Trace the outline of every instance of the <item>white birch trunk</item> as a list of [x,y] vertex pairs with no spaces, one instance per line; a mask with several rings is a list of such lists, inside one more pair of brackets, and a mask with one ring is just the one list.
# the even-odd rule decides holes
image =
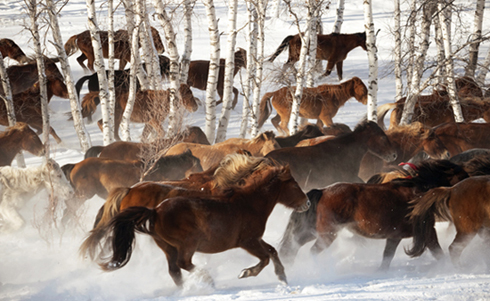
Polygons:
[[92,44],[94,51],[94,64],[97,74],[99,82],[99,95],[103,124],[103,145],[109,145],[112,141],[111,139],[108,106],[108,88],[102,49],[102,46],[99,33],[98,23],[97,25],[95,6],[95,0],[87,0],[86,2],[87,6],[88,22]]
[[50,154],[49,132],[50,132],[49,120],[49,116],[47,96],[47,86],[46,88],[47,81],[45,73],[45,63],[41,48],[40,37],[38,29],[37,18],[37,0],[30,0],[28,4],[29,15],[31,23],[31,33],[33,37],[34,48],[37,65],[39,81],[38,82],[40,90],[40,96],[41,108],[43,120],[43,131],[42,140],[44,144],[46,158],[49,158]]
[[184,50],[182,55],[181,62],[180,81],[183,83],[187,83],[188,73],[192,51],[192,9],[195,4],[195,0],[185,0],[184,3]]
[[146,64],[147,73],[150,85],[150,89],[156,90],[160,90],[162,86],[161,84],[162,80],[161,77],[159,64],[158,55],[154,46],[153,39],[149,22],[146,22],[147,11],[146,10],[146,1],[135,1],[136,5],[136,9],[139,16],[141,22],[139,34],[139,39],[143,54],[144,60]]
[[477,0],[474,19],[472,41],[474,41],[470,44],[469,51],[469,62],[466,68],[465,72],[465,76],[468,76],[474,78],[477,64],[478,60],[478,55],[480,42],[482,35],[482,28],[483,18],[485,6],[485,0]]
[[450,104],[453,110],[454,116],[456,122],[463,122],[464,120],[461,108],[458,97],[456,92],[456,88],[454,80],[453,61],[452,54],[451,43],[448,25],[450,26],[451,20],[446,19],[446,16],[451,16],[450,12],[449,14],[444,12],[450,8],[444,8],[444,3],[440,2],[438,4],[439,9],[442,13],[439,14],[439,18],[441,27],[442,34],[444,39],[444,45],[446,57],[446,64],[447,84],[450,101]]
[[276,19],[279,18],[281,5],[282,1],[283,0],[277,0],[275,1],[274,16]]
[[55,42],[54,45],[57,51],[60,63],[69,95],[70,106],[75,130],[79,139],[82,152],[86,152],[91,146],[90,137],[84,125],[81,112],[81,108],[75,88],[70,66],[69,61],[63,46],[64,45],[56,13],[56,7],[52,0],[46,0],[53,36]]
[[[149,20],[149,14],[145,12],[144,19],[144,26],[148,36],[148,40],[151,53],[154,53],[151,57],[151,63],[155,79],[154,84],[155,89],[158,90],[162,90],[163,88],[162,79],[163,74],[161,74],[161,72],[159,54],[155,46],[154,39],[152,32],[151,27]],[[146,6],[146,0],[145,2],[145,8]]]
[[402,60],[402,56],[401,27],[401,17],[400,4],[400,0],[394,0],[394,23],[395,45],[394,56],[395,56],[394,60],[395,86],[396,90],[395,97],[395,102],[401,98],[402,98],[403,92],[402,67],[401,69]]
[[168,133],[170,137],[177,133],[181,124],[181,117],[179,111],[178,98],[179,100],[178,89],[180,85],[179,77],[180,69],[178,59],[179,61],[179,56],[175,38],[176,36],[169,18],[161,1],[157,0],[154,0],[154,5],[156,10],[156,14],[164,30],[166,40],[168,44],[168,50],[170,62],[169,79],[170,80],[169,97],[170,101],[168,119]]
[[232,104],[232,100],[234,76],[234,56],[237,32],[236,27],[237,10],[238,0],[229,0],[228,23],[228,32],[227,49],[225,63],[224,82],[223,97],[222,110],[217,132],[216,143],[226,140],[226,136]]
[[256,65],[255,60],[257,53],[257,43],[256,43],[258,31],[258,23],[257,25],[258,18],[256,9],[254,5],[249,1],[247,1],[248,29],[248,38],[247,61],[247,72],[244,80],[243,91],[244,96],[242,105],[242,118],[239,138],[245,138],[246,136],[249,118],[251,117],[251,111],[250,107],[251,101],[251,91],[252,83],[255,77],[256,71]]
[[320,1],[314,1],[309,4],[313,6],[309,8],[312,12],[311,22],[309,26],[309,43],[308,64],[306,86],[309,88],[314,87],[315,82],[314,79],[315,66],[317,61],[316,59],[317,45],[317,37],[316,26],[318,18],[320,8],[319,6],[323,3]]
[[206,90],[206,99],[205,103],[206,107],[205,112],[206,112],[205,133],[209,142],[215,141],[216,118],[216,101],[215,97],[216,93],[219,68],[220,52],[220,40],[219,31],[214,4],[214,0],[203,0],[206,10],[208,22],[208,27],[210,38],[210,60],[208,78]]
[[115,99],[114,73],[115,63],[115,57],[114,34],[114,17],[113,0],[107,0],[108,6],[108,113],[109,117],[108,121],[109,129],[110,140],[114,142],[114,121]]
[[[434,21],[435,33],[435,38],[437,49],[437,58],[438,62],[441,62],[445,61],[444,43],[443,42],[442,33],[440,24],[439,19],[437,16],[433,21]],[[444,68],[438,68],[436,72],[436,84],[439,85],[444,83],[445,73]]]
[[416,4],[416,0],[410,0],[410,13],[408,21],[408,46],[407,44],[408,52],[408,61],[406,73],[407,79],[407,87],[410,89],[412,86],[411,81],[413,77],[414,62],[415,52],[415,47],[416,25],[416,19],[417,15]]
[[336,17],[332,31],[334,33],[340,33],[341,31],[341,27],[343,23],[343,19],[344,9],[345,5],[344,4],[345,0],[338,0],[337,5],[336,13]]
[[253,82],[253,95],[251,129],[251,137],[256,137],[258,133],[258,126],[259,106],[261,94],[261,89],[263,77],[264,48],[265,42],[265,27],[266,5],[265,0],[259,0],[253,3],[256,7],[258,19],[257,50],[257,54],[255,63],[256,65],[256,70],[255,79]]
[[367,115],[368,120],[377,122],[377,117],[376,113],[377,103],[378,77],[378,66],[377,49],[375,37],[375,32],[373,20],[372,9],[372,0],[364,0],[364,14],[365,18],[366,38],[366,42],[368,59],[369,65],[368,90]]

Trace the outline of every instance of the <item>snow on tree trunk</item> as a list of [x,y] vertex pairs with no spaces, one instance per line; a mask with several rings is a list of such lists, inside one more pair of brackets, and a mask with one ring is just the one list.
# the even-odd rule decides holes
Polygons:
[[237,5],[238,5],[237,0],[229,0],[228,25],[228,32],[227,49],[225,62],[224,83],[222,111],[216,137],[216,142],[221,142],[226,140],[227,127],[228,127],[233,98],[232,97],[233,93],[234,71],[235,64],[234,60],[234,56],[237,32],[236,31]]
[[336,17],[333,28],[332,32],[335,33],[340,33],[341,31],[341,27],[343,23],[344,5],[345,0],[338,0],[336,12]]
[[482,27],[483,19],[485,4],[485,0],[477,0],[473,28],[472,43],[470,44],[469,51],[469,62],[466,68],[465,72],[465,76],[474,77],[478,59],[478,55],[480,42],[482,35]]
[[218,74],[219,70],[220,50],[220,38],[214,3],[214,0],[203,0],[203,4],[205,5],[208,22],[208,27],[210,38],[210,60],[208,78],[206,89],[205,113],[206,117],[205,128],[205,133],[209,142],[215,141],[216,117],[216,102],[215,98],[217,87]]
[[[435,38],[437,49],[437,58],[438,62],[441,62],[445,60],[444,44],[443,41],[441,28],[440,24],[439,19],[437,16],[433,21],[434,21],[435,33]],[[444,79],[445,77],[445,73],[444,68],[438,68],[436,72],[436,84],[442,84],[446,81]]]
[[169,79],[170,80],[169,97],[170,101],[168,119],[168,133],[170,137],[174,135],[178,132],[181,125],[181,114],[179,114],[179,110],[178,99],[179,101],[178,89],[180,85],[179,78],[179,74],[180,70],[178,61],[179,59],[178,51],[176,41],[176,35],[171,24],[171,20],[167,14],[161,1],[157,0],[154,0],[154,5],[156,10],[156,14],[164,30],[166,40],[168,44],[168,50],[170,62]]
[[408,52],[407,50],[408,61],[406,73],[407,83],[407,87],[410,89],[412,86],[411,81],[413,77],[413,72],[415,52],[416,23],[417,12],[416,5],[416,0],[410,0],[410,12],[408,20]]
[[265,42],[265,28],[266,6],[265,0],[259,0],[254,2],[254,5],[256,5],[258,29],[257,40],[257,53],[255,62],[256,66],[256,70],[255,79],[253,82],[253,95],[252,112],[251,137],[256,137],[258,133],[258,126],[259,104],[261,95],[261,89],[263,77],[264,46]]
[[81,113],[81,108],[75,88],[70,65],[63,45],[64,45],[57,17],[56,7],[52,0],[46,0],[47,7],[51,25],[53,37],[55,42],[54,45],[57,51],[68,92],[69,95],[70,105],[75,130],[79,139],[82,151],[85,152],[91,147],[90,137],[85,127]]
[[313,11],[312,12],[311,22],[310,26],[309,35],[309,48],[308,61],[309,59],[306,84],[308,88],[314,87],[315,82],[314,81],[314,75],[315,67],[317,60],[316,61],[317,45],[317,40],[316,26],[321,3],[320,1],[314,1],[309,4],[314,6],[309,8]]
[[94,52],[94,63],[99,82],[99,92],[100,106],[102,115],[103,145],[107,145],[112,142],[111,138],[110,129],[108,105],[108,89],[103,56],[102,46],[99,33],[100,30],[97,23],[95,5],[95,0],[87,0],[86,2],[87,6],[88,22],[92,44]]
[[456,88],[454,78],[453,61],[449,28],[451,24],[451,20],[446,18],[452,14],[444,12],[450,8],[444,8],[445,3],[439,1],[438,7],[441,12],[439,15],[440,24],[443,37],[444,41],[444,45],[446,57],[446,66],[447,82],[448,92],[450,100],[450,104],[453,110],[454,116],[456,122],[463,122],[464,120],[461,108],[458,97],[456,93]]
[[110,140],[114,142],[114,120],[115,100],[115,96],[114,75],[115,73],[114,69],[115,63],[114,30],[114,19],[113,0],[108,0],[108,38],[108,110],[109,120],[108,120]]
[[372,9],[372,0],[364,0],[364,14],[365,18],[366,38],[367,53],[368,57],[369,66],[368,89],[367,118],[372,121],[377,121],[376,109],[377,105],[378,76],[378,66],[377,49],[375,37],[375,32],[373,20]]
[[[243,89],[243,94],[242,119],[240,129],[240,138],[245,138],[247,133],[248,121],[251,116],[250,103],[251,105],[251,88],[253,80],[255,76],[256,70],[256,66],[255,59],[257,52],[257,42],[256,44],[258,30],[257,19],[258,19],[257,12],[254,5],[249,1],[247,1],[248,31],[248,38],[247,61],[247,72],[244,80]],[[258,119],[255,115],[253,118]]]
[[187,83],[188,73],[192,51],[192,10],[196,0],[184,0],[184,41],[185,41],[183,54],[182,55],[181,62],[180,81],[183,83]]
[[402,98],[403,92],[402,67],[401,69],[402,59],[402,53],[401,48],[402,50],[401,33],[401,17],[400,4],[400,0],[394,0],[394,23],[395,45],[394,55],[395,57],[394,62],[395,84],[396,86],[395,101]]

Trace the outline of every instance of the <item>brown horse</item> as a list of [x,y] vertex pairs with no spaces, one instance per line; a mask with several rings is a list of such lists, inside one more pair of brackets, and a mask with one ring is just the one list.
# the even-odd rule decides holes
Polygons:
[[[206,145],[210,145],[203,131],[198,126],[193,126],[186,129],[178,134],[176,137],[160,141],[158,140],[153,143],[130,142],[124,141],[117,141],[105,146],[94,146],[88,149],[85,155],[85,159],[92,157],[109,158],[117,160],[133,161],[141,159],[144,155],[146,150],[152,149],[159,146],[165,147],[176,141],[195,143]],[[160,150],[156,150],[156,152],[164,150],[164,148]]]
[[[320,127],[333,125],[333,118],[341,107],[352,97],[363,104],[367,104],[367,97],[368,91],[362,80],[357,77],[355,77],[337,85],[330,85],[326,84],[313,88],[304,88],[299,111],[299,117],[313,119],[317,119],[317,125]],[[291,92],[295,90],[295,87],[284,87],[276,91],[266,93],[263,97],[260,103],[260,110],[258,122],[259,129],[263,125],[271,113],[270,103],[272,97],[272,104],[278,113],[271,121],[278,131],[289,136],[288,122],[291,114],[292,98]]]
[[357,125],[352,133],[345,134],[313,146],[284,148],[272,151],[265,156],[281,164],[289,164],[293,175],[305,192],[315,188],[321,188],[336,182],[363,182],[358,176],[360,163],[363,157],[368,151],[373,153],[387,161],[392,161],[396,159],[396,152],[386,135],[376,123],[371,121],[364,121]]
[[[93,64],[95,59],[89,29],[79,34],[71,36],[67,41],[64,46],[67,56],[71,56],[79,49],[82,53],[77,59],[78,62],[83,69],[88,71],[89,70],[93,72],[94,70]],[[114,46],[115,58],[119,60],[119,70],[123,70],[126,64],[130,62],[131,58],[131,45],[129,41],[127,30],[120,29],[114,33]],[[157,53],[164,53],[164,47],[157,29],[151,26],[151,32]],[[102,46],[103,56],[104,58],[108,58],[108,31],[99,31],[100,38]],[[88,58],[88,69],[83,62]]]
[[415,122],[409,125],[401,126],[390,129],[385,132],[391,142],[392,146],[396,149],[398,155],[396,160],[388,163],[370,153],[366,153],[361,162],[359,174],[360,178],[366,181],[373,175],[382,171],[388,167],[394,167],[402,162],[406,162],[419,153],[423,151],[433,159],[449,159],[450,153],[434,131],[418,122]]
[[[382,261],[381,269],[387,269],[391,263],[397,247],[401,239],[413,236],[412,225],[407,216],[411,211],[411,200],[418,195],[434,187],[453,185],[468,176],[463,169],[447,160],[425,161],[418,166],[418,175],[412,178],[399,179],[383,184],[343,183],[337,183],[320,190],[314,189],[307,194],[312,204],[310,210],[304,213],[292,213],[280,246],[280,255],[284,260],[292,261],[296,255],[300,247],[310,241],[317,239],[310,252],[316,254],[329,247],[341,229],[346,228],[356,233],[369,238],[387,239]],[[436,258],[442,257],[442,251],[436,240],[428,246]],[[427,234],[435,238],[437,233],[433,230]]]
[[487,123],[456,123],[453,122],[449,123],[445,123],[433,128],[434,133],[440,139],[452,156],[456,155],[462,152],[475,148],[490,148],[490,138],[488,134],[490,130],[490,125]]
[[[17,121],[24,122],[36,130],[38,134],[42,134],[43,130],[43,121],[39,85],[36,83],[26,91],[13,95],[13,99],[14,109]],[[69,98],[69,96],[67,88],[63,81],[54,77],[52,77],[47,80],[47,98],[48,104],[53,95],[63,98]],[[4,102],[0,102],[0,124],[8,127],[8,119],[6,107]],[[61,143],[61,139],[51,126],[50,129],[50,133],[57,143]]]
[[106,271],[118,269],[126,265],[131,256],[135,230],[151,235],[167,257],[171,277],[178,286],[182,285],[181,269],[191,272],[204,272],[207,279],[211,279],[205,271],[197,269],[192,262],[194,252],[217,253],[233,248],[241,248],[260,259],[258,264],[241,272],[239,278],[255,276],[272,260],[276,274],[282,283],[287,283],[285,272],[275,249],[262,240],[267,220],[277,202],[299,211],[305,211],[309,206],[309,201],[296,182],[287,167],[276,167],[267,165],[262,169],[255,171],[244,186],[234,187],[229,195],[218,197],[177,197],[167,199],[154,209],[143,207],[135,207],[129,208],[115,216],[105,231],[115,238],[112,241],[112,258],[108,260],[99,257],[99,265]]
[[203,169],[206,170],[219,162],[228,154],[241,150],[247,150],[254,156],[264,156],[273,150],[280,148],[272,132],[265,132],[252,139],[231,138],[225,141],[211,145],[205,145],[193,143],[180,143],[173,146],[167,151],[166,155],[175,155],[191,149],[192,154],[200,159]]
[[19,122],[14,126],[7,128],[4,132],[0,132],[0,166],[7,166],[11,164],[13,160],[20,150],[25,150],[36,156],[42,156],[46,152],[43,144],[35,132],[26,124],[22,122]]
[[21,64],[27,63],[29,59],[27,57],[25,54],[17,44],[13,41],[11,39],[3,38],[4,39],[0,39],[0,51],[2,55],[3,58],[8,57],[14,60],[15,60]]
[[[327,60],[326,73],[325,71],[324,76],[329,76],[334,66],[336,66],[339,80],[340,82],[342,79],[342,72],[343,62],[346,58],[348,53],[353,49],[359,46],[367,52],[366,39],[366,32],[359,32],[361,33],[343,34],[334,33],[326,35],[318,35],[316,58],[318,60]],[[276,51],[269,60],[271,62],[287,47],[289,47],[289,51],[288,60],[284,66],[283,71],[292,66],[299,60],[301,48],[301,39],[299,34],[288,36],[283,40]]]
[[[452,222],[456,229],[456,236],[449,247],[449,253],[452,261],[457,267],[459,264],[459,259],[464,249],[474,237],[477,233],[483,238],[483,244],[486,253],[490,245],[490,231],[489,227],[490,223],[489,206],[490,180],[490,176],[476,176],[464,180],[452,187],[436,188],[430,190],[420,198],[414,199],[413,204],[414,208],[410,215],[410,219],[413,224],[413,231],[414,235],[412,248],[406,251],[409,256],[420,256],[424,251],[427,246],[437,243],[437,236],[429,236],[426,234],[434,232],[434,225],[436,216]],[[490,257],[485,253],[484,258],[487,264],[487,268],[490,268]]]
[[[188,73],[188,78],[187,83],[188,85],[201,90],[206,90],[207,86],[209,69],[209,61],[203,60],[196,60],[190,62]],[[241,68],[246,68],[247,62],[247,57],[246,50],[239,48],[234,55],[234,70],[233,76],[235,76]],[[220,100],[216,104],[220,104],[223,100],[224,79],[225,65],[225,59],[220,59],[219,71],[218,75],[217,90]],[[237,103],[238,97],[238,91],[234,86],[233,88],[234,98],[232,104],[232,108],[234,109]]]
[[300,141],[304,141],[305,139],[309,139],[321,136],[325,133],[317,126],[312,124],[305,124],[299,131],[292,135],[288,136],[281,136],[275,138],[278,143],[281,147],[281,148],[286,147],[291,147],[297,145]]

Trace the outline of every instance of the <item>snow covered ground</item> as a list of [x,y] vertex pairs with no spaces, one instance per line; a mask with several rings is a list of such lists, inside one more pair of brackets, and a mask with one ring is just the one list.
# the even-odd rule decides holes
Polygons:
[[[246,279],[236,279],[241,270],[256,263],[256,259],[242,250],[234,250],[212,255],[196,254],[193,259],[196,265],[209,271],[215,281],[215,288],[210,287],[196,279],[188,279],[184,289],[178,290],[167,273],[167,264],[164,255],[148,236],[139,235],[132,258],[126,267],[111,273],[102,272],[96,265],[79,257],[78,247],[91,227],[96,212],[104,200],[96,197],[86,202],[84,215],[77,228],[64,231],[53,230],[41,236],[34,224],[39,221],[46,204],[46,194],[39,194],[20,211],[27,221],[26,227],[16,233],[0,235],[0,300],[256,300],[422,300],[490,300],[490,276],[480,255],[480,238],[475,239],[462,255],[462,269],[455,269],[447,259],[437,263],[429,253],[413,260],[405,255],[403,250],[412,240],[404,240],[399,248],[388,272],[377,272],[385,241],[360,238],[346,231],[342,232],[332,246],[316,258],[310,257],[308,244],[301,250],[293,266],[285,267],[290,286],[280,286],[271,266],[266,267],[258,277]],[[378,36],[380,77],[378,96],[379,104],[393,102],[395,87],[393,75],[389,72],[392,65],[391,55],[393,43],[390,33],[393,11],[391,2],[382,1],[374,4],[373,10],[376,29],[382,29]],[[52,125],[64,142],[58,146],[52,139],[52,157],[61,164],[80,162],[83,157],[72,124],[66,120],[65,112],[69,111],[69,101],[54,97],[50,105]],[[22,1],[0,0],[0,37],[12,38],[28,55],[33,53],[29,32],[22,29],[28,20],[24,12]],[[64,40],[87,29],[85,0],[71,0],[62,10],[59,22]],[[287,35],[298,33],[288,12],[283,12],[279,19],[268,18],[266,24],[266,41],[265,54],[270,55]],[[196,5],[193,24],[193,59],[209,59],[207,25],[204,6],[198,1]],[[277,247],[291,211],[279,204],[269,219],[264,240]],[[367,54],[358,47],[350,53],[344,64],[344,78],[358,76],[366,82],[368,75]],[[341,30],[346,33],[359,32],[364,30],[362,1],[346,1],[345,20]],[[365,112],[365,106],[350,99],[333,120],[354,126]],[[279,88],[272,80],[273,70],[281,67],[287,57],[283,53],[274,63],[266,65],[266,80],[262,93]],[[437,226],[442,247],[446,251],[454,236],[454,229],[445,222]],[[227,29],[227,9],[226,0],[214,0],[221,32]],[[241,109],[240,103],[231,115],[228,137],[237,137],[240,125]],[[204,108],[200,107],[198,111],[187,116],[188,125],[204,126]],[[324,31],[329,32],[333,25],[335,9],[332,5],[323,15]],[[102,145],[102,135],[95,124],[87,124],[93,145]],[[78,53],[70,58],[73,73],[76,80],[85,74],[76,61]],[[245,6],[240,0],[238,29],[245,23]],[[39,165],[43,159],[25,153],[27,165]],[[182,46],[182,24],[174,23],[180,50]],[[120,10],[116,15],[116,28],[121,28],[125,17]],[[316,83],[337,83],[337,76],[335,72],[330,77],[322,79]],[[246,47],[244,30],[239,32],[237,46]],[[137,138],[142,126],[132,126],[133,141]],[[474,12],[468,10],[463,16],[470,22]],[[221,37],[221,50],[226,48],[226,34]],[[197,97],[204,99],[204,91],[194,90]],[[262,130],[273,130],[269,120]],[[482,46],[482,56],[487,52],[488,47],[485,42]],[[98,16],[101,23],[105,22],[105,12]],[[152,24],[163,33],[158,23],[153,20]],[[50,34],[46,40],[53,40]]]

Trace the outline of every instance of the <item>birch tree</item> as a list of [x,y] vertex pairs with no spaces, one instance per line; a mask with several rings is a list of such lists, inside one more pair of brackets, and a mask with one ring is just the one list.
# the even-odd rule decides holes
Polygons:
[[377,121],[376,109],[377,103],[378,77],[378,68],[377,49],[375,37],[375,32],[373,19],[372,12],[372,0],[364,0],[364,15],[365,19],[366,41],[367,51],[369,66],[368,89],[367,116],[368,120]]
[[58,16],[58,12],[54,3],[53,0],[46,0],[48,14],[50,19],[50,24],[54,40],[53,44],[57,51],[68,92],[72,116],[75,130],[79,139],[81,148],[84,153],[91,147],[90,137],[85,127],[81,113],[81,108],[75,88],[70,66],[69,61],[63,46],[64,45],[57,17]]
[[403,90],[402,67],[401,69],[402,61],[402,53],[401,30],[401,19],[400,0],[394,0],[394,32],[395,38],[394,65],[395,81],[396,87],[395,100],[398,100],[402,98]]
[[[439,17],[435,18],[434,19],[435,35],[435,39],[437,50],[437,62],[441,62],[445,60],[444,44],[442,36],[441,25],[440,27]],[[444,68],[438,68],[436,72],[436,84],[441,84],[445,82],[445,73]]]
[[208,27],[210,38],[210,58],[208,78],[206,89],[205,113],[206,117],[205,126],[205,131],[208,141],[215,141],[216,117],[216,102],[215,98],[217,86],[219,68],[220,52],[220,39],[218,26],[214,4],[214,0],[203,0],[203,4],[205,5],[208,23]]
[[340,33],[341,31],[341,27],[343,23],[343,19],[344,9],[345,5],[344,4],[345,0],[338,0],[337,2],[336,17],[332,31],[334,33]]
[[149,22],[147,18],[146,1],[142,0],[143,1],[135,1],[136,10],[139,17],[141,21],[139,33],[139,41],[143,51],[143,56],[146,64],[148,79],[149,77],[150,88],[156,90],[162,90],[162,81],[160,69],[159,62],[158,54],[154,45],[152,33],[151,28]]
[[95,5],[95,0],[86,0],[88,18],[88,22],[92,44],[94,52],[94,63],[98,78],[99,84],[99,96],[103,125],[102,123],[103,135],[103,144],[106,145],[112,143],[110,129],[108,105],[108,87],[103,57],[102,46],[99,33],[100,30],[97,23]]
[[232,102],[232,93],[234,78],[234,55],[236,43],[236,37],[237,33],[236,29],[237,7],[238,3],[237,0],[229,0],[228,25],[228,32],[227,49],[225,63],[224,81],[223,98],[222,111],[218,127],[216,142],[220,142],[226,140],[226,134],[229,121]]
[[469,54],[469,61],[466,67],[465,72],[465,76],[468,76],[474,78],[477,64],[480,41],[482,37],[482,27],[483,19],[485,4],[485,0],[477,0],[476,5],[473,28],[472,41],[470,45]]
[[407,87],[412,87],[411,83],[413,71],[415,45],[416,27],[416,21],[417,13],[416,4],[416,0],[410,0],[410,13],[408,21],[408,49],[407,53],[408,61],[406,72],[407,83]]
[[192,15],[193,7],[195,4],[195,0],[185,0],[184,3],[184,49],[181,60],[180,73],[180,81],[183,83],[187,83],[188,73],[192,51]]
[[107,11],[108,9],[108,112],[109,118],[108,122],[110,131],[109,129],[110,140],[114,142],[114,121],[115,99],[115,93],[114,78],[115,74],[114,70],[115,66],[114,27],[114,17],[113,0],[108,0],[107,2],[108,6]]
[[[316,57],[318,40],[317,37],[316,27],[317,21],[319,17],[320,6],[323,1],[317,0],[310,2],[311,5],[313,5],[310,9],[312,10],[312,14],[310,22],[311,22],[309,33],[309,46],[308,61],[309,59],[308,65],[309,67],[307,73],[306,87],[310,88],[314,86],[314,76],[315,66],[317,62]],[[344,0],[339,0],[342,1]]]

